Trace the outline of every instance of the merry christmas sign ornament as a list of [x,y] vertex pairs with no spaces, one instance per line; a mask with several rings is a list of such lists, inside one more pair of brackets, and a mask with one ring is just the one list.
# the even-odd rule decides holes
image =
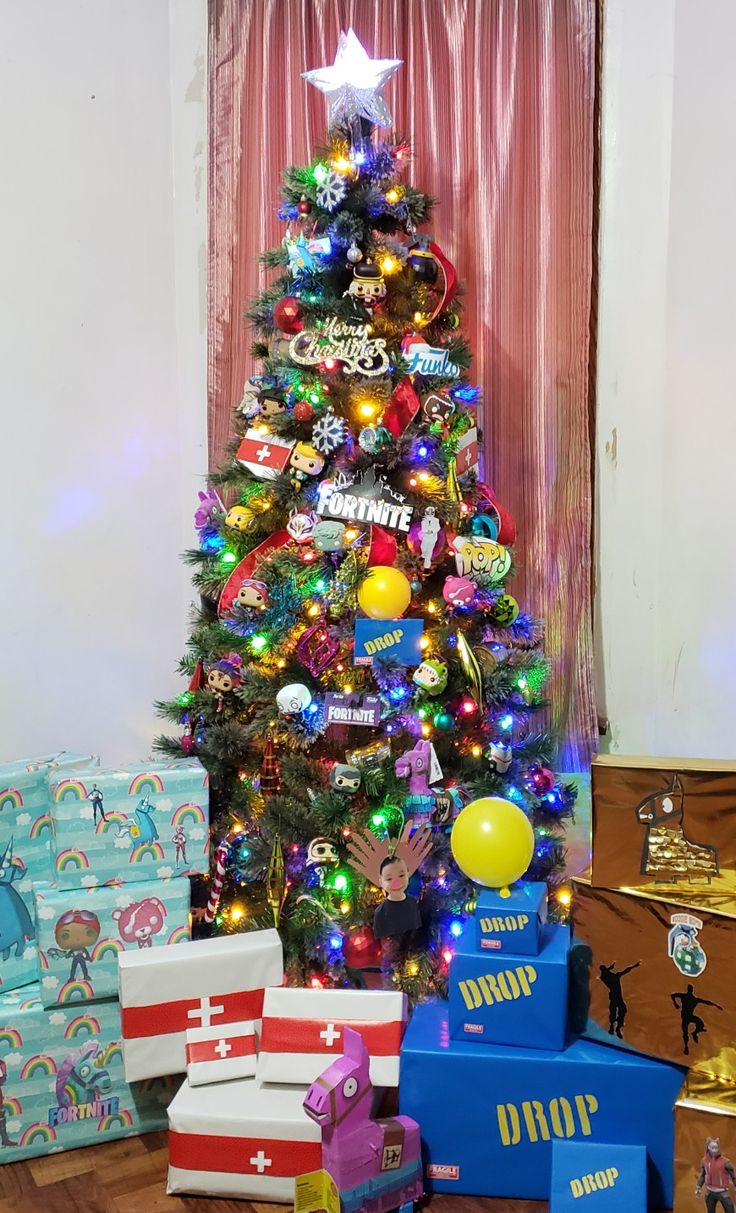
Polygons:
[[298,365],[316,366],[331,358],[341,362],[346,374],[360,374],[367,377],[380,376],[388,371],[389,363],[385,339],[372,337],[369,324],[358,320],[342,320],[332,316],[320,330],[304,330],[293,337],[289,346],[289,358]]

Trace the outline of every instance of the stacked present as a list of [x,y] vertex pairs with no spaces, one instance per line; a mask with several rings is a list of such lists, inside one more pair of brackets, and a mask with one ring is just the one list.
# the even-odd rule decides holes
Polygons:
[[735,1174],[725,1151],[736,1149],[736,1010],[728,992],[731,964],[736,953],[736,836],[732,827],[736,790],[736,766],[727,763],[676,759],[638,759],[607,755],[593,762],[593,854],[591,883],[575,882],[574,1011],[578,1024],[588,1038],[692,1067],[675,1115],[675,1208],[680,1213],[704,1208],[734,1209]]
[[123,1075],[121,1015],[117,997],[119,957],[132,950],[158,954],[162,946],[190,939],[190,884],[184,877],[208,867],[208,794],[204,769],[196,760],[103,770],[95,757],[62,753],[0,766],[0,1163],[163,1127],[173,1087],[169,1077],[130,1083]]
[[546,886],[520,883],[502,891],[486,889],[480,896],[449,968],[449,1002],[424,1004],[415,1010],[401,1049],[400,1109],[421,1122],[426,1184],[429,1191],[551,1200],[554,1213],[576,1207],[579,1196],[596,1194],[592,1207],[604,1206],[638,1213],[646,1207],[647,1177],[650,1203],[657,1209],[672,1202],[673,1105],[683,1081],[680,1068],[583,1039],[571,1039],[567,1032],[569,928],[546,922]]

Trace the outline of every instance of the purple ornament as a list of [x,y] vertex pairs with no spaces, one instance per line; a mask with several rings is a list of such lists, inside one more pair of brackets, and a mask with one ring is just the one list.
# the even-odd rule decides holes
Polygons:
[[302,663],[314,677],[318,676],[328,667],[339,652],[340,647],[339,642],[328,630],[323,621],[305,630],[297,644],[297,655]]

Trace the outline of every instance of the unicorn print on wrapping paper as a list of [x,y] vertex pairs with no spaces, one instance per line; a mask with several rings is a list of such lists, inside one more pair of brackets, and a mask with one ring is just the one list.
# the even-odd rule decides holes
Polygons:
[[340,1206],[343,1213],[383,1213],[396,1208],[409,1208],[423,1193],[419,1125],[405,1115],[375,1121],[370,1115],[372,1088],[369,1076],[369,1053],[360,1033],[345,1025],[343,1032],[344,1054],[336,1059],[310,1087],[303,1104],[306,1114],[321,1127],[323,1167],[335,1181],[340,1193]]

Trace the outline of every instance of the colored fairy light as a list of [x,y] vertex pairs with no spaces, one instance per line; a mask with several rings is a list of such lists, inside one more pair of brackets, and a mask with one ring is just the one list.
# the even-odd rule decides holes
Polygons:
[[332,161],[332,168],[338,172],[344,173],[350,171],[352,167],[351,161],[341,154],[336,159]]
[[421,719],[425,719],[427,715],[427,709],[423,706],[418,709],[418,714]]
[[184,706],[188,705],[191,701],[193,697],[192,692],[184,692],[177,697],[177,702],[180,706]]
[[314,168],[313,173],[314,178],[319,184],[323,184],[327,179],[329,175],[329,170],[326,165],[322,163],[318,163]]
[[375,826],[380,826],[386,824],[386,819],[384,815],[379,813],[377,813],[372,816],[372,824]]
[[310,979],[310,984],[311,988],[318,989],[323,989],[323,982],[317,977],[315,976]]
[[267,435],[270,431],[268,426],[264,423],[260,423],[255,427],[258,433],[262,435]]
[[330,945],[333,949],[337,949],[341,947],[344,938],[340,935],[335,934],[330,936],[329,941]]
[[423,635],[420,641],[420,648],[425,651],[430,645],[430,641],[428,637]]
[[556,895],[556,899],[562,906],[567,907],[572,903],[572,894],[569,889],[563,888],[558,891]]
[[512,728],[513,724],[513,717],[509,712],[498,720],[499,727],[505,731],[507,731]]
[[423,444],[418,447],[417,455],[421,458],[426,458],[429,452],[429,448],[424,444]]
[[421,728],[421,732],[423,737],[427,737],[431,735],[432,729],[428,723],[424,723]]
[[400,199],[400,194],[399,190],[392,186],[385,194],[386,201],[391,205],[395,205]]
[[430,601],[427,606],[428,614],[432,614],[436,613],[437,607],[436,603],[434,601]]
[[333,887],[338,891],[343,891],[347,889],[347,877],[340,873],[334,877]]
[[309,616],[314,617],[318,616],[322,610],[318,604],[312,604],[309,608],[307,612]]
[[245,911],[243,907],[237,904],[233,906],[231,913],[231,920],[234,922],[239,922],[245,915]]
[[463,926],[461,922],[455,920],[450,923],[450,933],[455,939],[461,936],[463,932]]
[[237,555],[233,552],[228,550],[223,553],[221,558],[223,563],[228,564],[234,563],[237,559]]
[[373,418],[376,414],[376,407],[371,403],[366,401],[361,404],[359,408],[359,412],[361,416],[367,419]]
[[310,714],[314,714],[319,711],[319,706],[316,702],[312,702],[307,709]]
[[324,579],[320,578],[315,584],[315,589],[320,592],[324,591],[326,587],[326,583]]
[[342,901],[339,908],[341,913],[345,915],[349,914],[351,909],[351,903],[348,901]]
[[366,159],[365,154],[362,150],[354,150],[351,154],[354,164],[361,166],[364,164]]
[[450,965],[449,964],[453,958],[454,954],[450,948],[445,948],[442,952],[442,958],[446,964]]
[[277,668],[283,669],[286,665],[286,661],[282,658],[280,658],[277,662]]
[[301,558],[304,563],[309,563],[313,562],[316,558],[316,553],[312,551],[308,550],[301,553]]
[[385,730],[386,734],[391,734],[395,731],[393,723],[386,723]]
[[474,700],[467,698],[462,701],[462,710],[467,714],[473,714],[477,709],[477,705]]
[[476,758],[481,757],[483,751],[481,746],[476,744],[472,746],[471,751],[472,756]]
[[407,966],[407,974],[410,976],[414,976],[418,975],[419,971],[419,964],[415,961],[411,961]]
[[351,694],[353,690],[353,688],[351,684],[346,683],[343,688],[343,692],[346,694]]
[[323,363],[325,370],[329,372],[333,371],[337,368],[338,364],[338,360],[332,357],[328,357]]
[[398,267],[398,263],[397,259],[391,256],[384,256],[380,263],[383,272],[389,274],[395,272]]
[[263,650],[267,643],[267,638],[261,634],[256,634],[251,637],[251,647],[257,652]]

